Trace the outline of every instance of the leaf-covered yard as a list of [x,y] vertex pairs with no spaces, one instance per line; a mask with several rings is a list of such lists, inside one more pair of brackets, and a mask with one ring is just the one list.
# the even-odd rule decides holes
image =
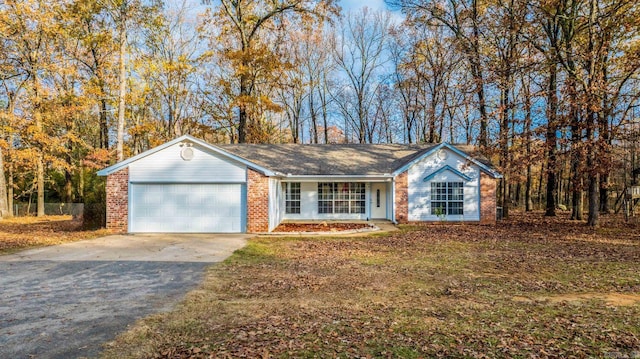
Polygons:
[[70,216],[52,216],[38,217],[28,216],[26,217],[17,217],[0,220],[0,255],[32,247],[45,246],[58,244],[96,237],[108,234],[108,230],[87,230],[83,228],[82,220],[75,220]]
[[618,357],[639,355],[640,344],[640,227],[621,223],[609,223],[595,231],[562,218],[546,219],[540,214],[526,215],[516,214],[512,220],[501,222],[495,227],[468,225],[409,227],[389,235],[342,238],[258,238],[221,265],[212,267],[202,287],[190,293],[184,303],[173,311],[148,318],[107,346],[106,357],[204,358],[213,357],[380,357],[384,358],[459,357]]

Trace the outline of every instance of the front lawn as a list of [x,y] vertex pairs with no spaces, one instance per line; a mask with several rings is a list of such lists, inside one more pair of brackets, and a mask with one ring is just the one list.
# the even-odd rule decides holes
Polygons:
[[106,358],[138,357],[143,358],[273,357],[312,358],[355,357],[406,358],[443,357],[631,357],[640,353],[640,226],[614,222],[594,231],[564,218],[548,220],[538,213],[530,215],[514,214],[512,219],[491,227],[469,225],[406,227],[389,235],[341,238],[257,238],[222,264],[211,268],[202,287],[188,294],[185,302],[173,311],[144,319],[107,346]]
[[73,220],[71,216],[63,216],[54,216],[36,217],[32,216],[20,217],[16,217],[0,220],[0,255],[10,253],[27,248],[52,245],[92,238],[110,233],[106,229],[96,230],[87,230],[83,229],[82,221],[77,220]]

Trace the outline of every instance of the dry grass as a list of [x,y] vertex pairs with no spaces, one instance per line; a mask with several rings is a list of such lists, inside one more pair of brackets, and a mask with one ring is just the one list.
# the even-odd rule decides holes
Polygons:
[[184,303],[173,311],[144,319],[108,346],[105,358],[172,358],[245,357],[345,358],[504,357],[575,357],[632,356],[640,352],[640,303],[612,299],[637,298],[640,291],[640,227],[613,222],[595,232],[564,218],[544,219],[541,214],[519,215],[494,227],[465,225],[408,227],[391,235],[354,238],[257,238],[224,263],[211,269],[202,287],[190,293]]
[[4,219],[0,221],[0,254],[5,254],[14,252],[22,249],[41,246],[46,246],[59,244],[91,238],[108,234],[108,230],[83,230],[81,221],[73,220],[71,216],[54,216],[38,217],[28,216],[26,217],[16,217],[8,219]]

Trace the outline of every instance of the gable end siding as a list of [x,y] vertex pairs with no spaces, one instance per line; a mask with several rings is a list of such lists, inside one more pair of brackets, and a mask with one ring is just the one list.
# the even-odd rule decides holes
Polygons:
[[193,156],[191,160],[185,161],[181,156],[181,152],[185,147],[176,144],[129,164],[131,182],[176,183],[243,183],[246,179],[246,168],[243,164],[236,162],[210,150],[198,145],[192,145]]
[[106,228],[118,232],[128,232],[128,214],[129,180],[129,169],[125,168],[108,176],[106,182]]

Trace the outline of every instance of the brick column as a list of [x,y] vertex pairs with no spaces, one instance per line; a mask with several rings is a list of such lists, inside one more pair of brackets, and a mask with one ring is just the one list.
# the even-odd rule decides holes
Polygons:
[[489,225],[496,225],[496,212],[497,208],[496,201],[496,196],[497,180],[482,171],[480,177],[480,224]]
[[258,232],[268,232],[269,228],[269,178],[251,169],[247,169],[247,232],[255,233]]
[[108,176],[106,182],[106,228],[119,232],[128,232],[128,200],[129,178],[129,169],[125,168]]
[[408,171],[406,171],[395,177],[395,219],[397,223],[408,223]]

